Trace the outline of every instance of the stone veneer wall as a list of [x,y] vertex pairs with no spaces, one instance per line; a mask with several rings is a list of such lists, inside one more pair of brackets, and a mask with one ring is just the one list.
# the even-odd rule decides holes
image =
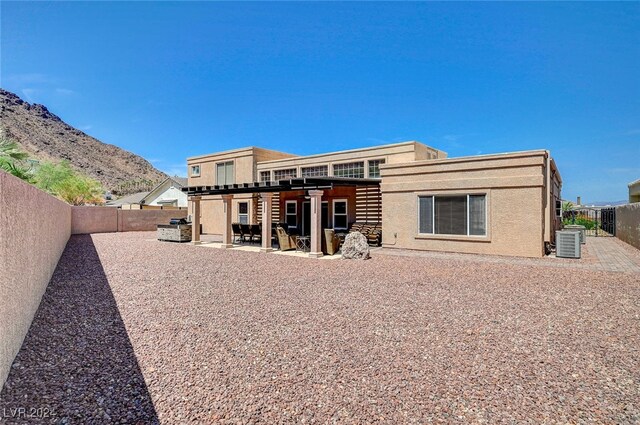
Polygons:
[[0,298],[1,302],[0,315],[0,389],[4,383],[9,373],[11,365],[23,342],[47,286],[71,233],[71,206],[7,173],[0,171]]
[[640,249],[640,203],[634,203],[616,207],[616,237],[629,244],[639,249]]

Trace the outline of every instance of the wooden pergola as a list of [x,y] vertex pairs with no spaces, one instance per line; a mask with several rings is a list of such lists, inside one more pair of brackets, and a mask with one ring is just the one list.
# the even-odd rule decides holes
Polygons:
[[231,203],[234,195],[260,193],[262,205],[262,252],[269,252],[273,251],[271,244],[272,201],[273,193],[305,190],[310,198],[311,210],[311,245],[309,256],[316,258],[322,256],[321,237],[321,208],[322,196],[325,191],[329,191],[337,187],[380,186],[380,179],[351,178],[341,177],[311,177],[307,178],[297,178],[275,181],[206,186],[191,186],[182,188],[183,192],[187,193],[192,204],[193,226],[193,243],[200,244],[200,203],[202,196],[221,195],[223,202],[224,223],[222,248],[233,248],[232,239],[233,235],[231,227],[232,220]]

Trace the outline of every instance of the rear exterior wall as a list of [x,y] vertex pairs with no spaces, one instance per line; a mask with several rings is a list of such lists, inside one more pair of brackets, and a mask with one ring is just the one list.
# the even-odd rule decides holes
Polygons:
[[[532,257],[544,256],[545,222],[545,208],[549,198],[545,174],[547,155],[545,150],[519,154],[511,154],[432,161],[420,161],[410,164],[382,166],[382,187],[383,246],[393,248]],[[467,194],[486,194],[486,236],[469,236],[420,234],[418,230],[418,195],[463,195]]]

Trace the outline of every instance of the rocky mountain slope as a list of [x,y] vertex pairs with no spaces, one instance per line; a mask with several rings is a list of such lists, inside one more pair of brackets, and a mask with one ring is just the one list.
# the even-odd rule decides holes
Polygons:
[[143,158],[116,146],[104,143],[67,124],[41,104],[30,104],[11,92],[0,89],[0,123],[7,135],[16,140],[24,150],[36,159],[53,161],[68,160],[75,169],[100,181],[105,188],[117,194],[124,194],[149,189],[162,179],[167,178],[165,174],[155,168]]

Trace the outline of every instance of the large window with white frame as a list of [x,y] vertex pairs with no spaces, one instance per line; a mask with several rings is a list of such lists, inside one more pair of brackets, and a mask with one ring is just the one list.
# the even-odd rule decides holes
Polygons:
[[375,159],[373,160],[369,160],[368,163],[368,177],[371,178],[380,178],[380,165],[385,163],[385,159]]
[[269,171],[260,171],[260,175],[259,178],[261,183],[268,182],[271,180],[271,172]]
[[285,202],[285,220],[287,224],[288,228],[297,228],[297,201],[291,200]]
[[418,214],[419,220],[418,226],[419,233],[426,234],[481,236],[487,236],[486,194],[468,194],[466,195],[445,195],[419,196]]
[[328,165],[318,165],[320,166],[301,167],[301,177],[321,177],[328,176]]
[[346,199],[335,199],[333,202],[333,229],[348,229],[348,204]]
[[294,168],[290,169],[276,170],[272,173],[274,173],[274,181],[285,180],[295,178],[297,177],[297,170]]
[[364,162],[358,162],[339,164],[333,164],[333,173],[335,177],[363,178],[364,178]]
[[229,162],[216,163],[216,185],[229,185],[234,183],[234,161],[227,161]]
[[249,203],[247,202],[238,202],[238,222],[242,224],[249,224]]

